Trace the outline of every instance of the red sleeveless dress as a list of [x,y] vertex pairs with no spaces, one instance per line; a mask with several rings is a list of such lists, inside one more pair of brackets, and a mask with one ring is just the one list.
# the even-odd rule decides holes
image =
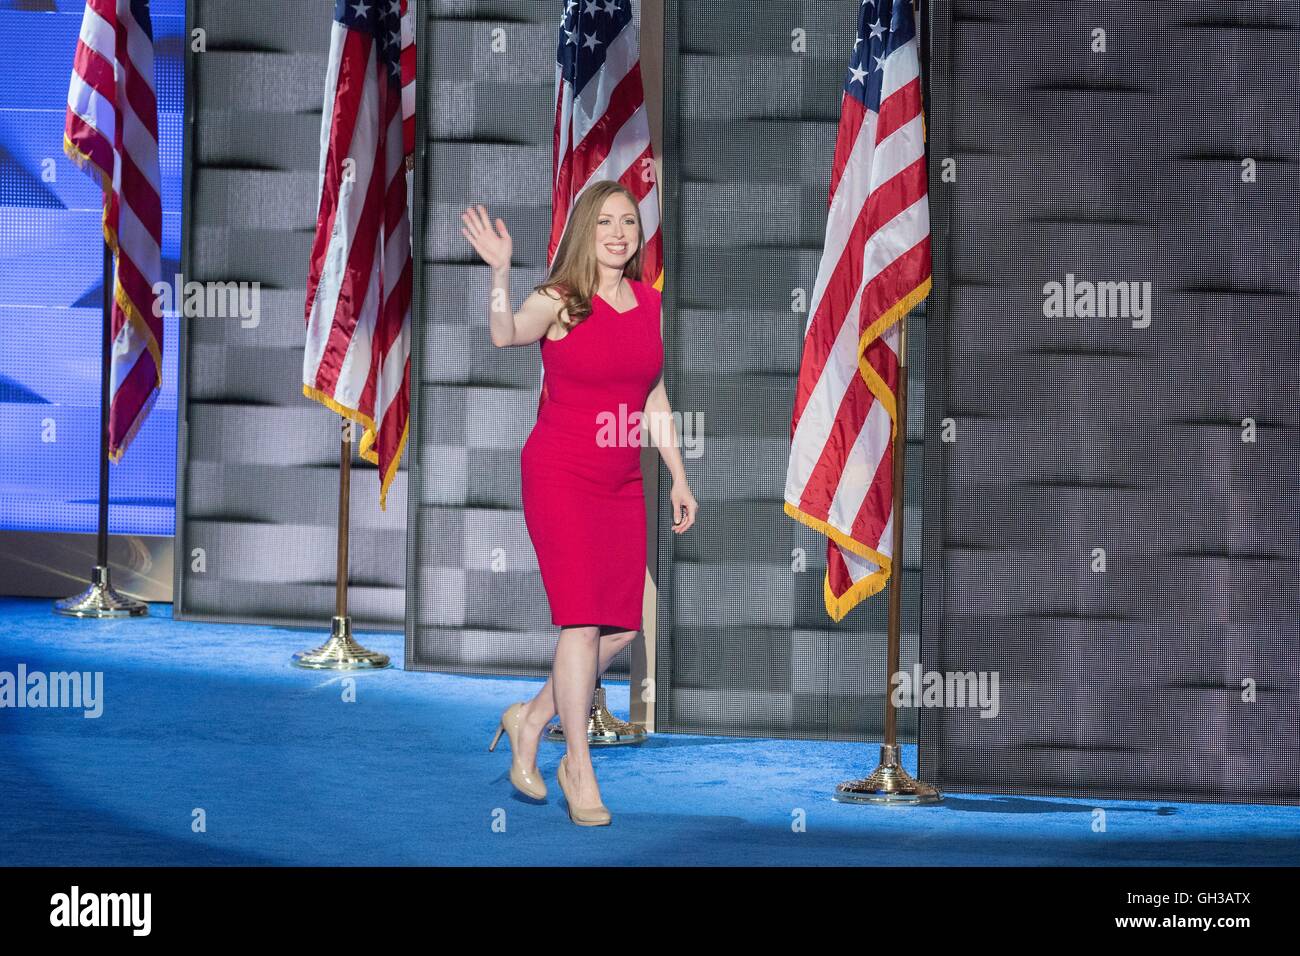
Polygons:
[[540,339],[546,394],[533,429],[521,451],[521,489],[524,515],[555,626],[612,625],[624,630],[640,630],[646,569],[647,520],[640,463],[644,429],[639,427],[647,396],[659,380],[664,359],[660,325],[660,292],[651,285],[628,279],[638,305],[622,314],[598,296],[592,299],[593,312],[560,340]]

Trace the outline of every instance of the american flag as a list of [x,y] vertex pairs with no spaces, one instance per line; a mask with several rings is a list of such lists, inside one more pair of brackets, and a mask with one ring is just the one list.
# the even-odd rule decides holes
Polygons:
[[365,427],[358,454],[379,466],[381,508],[407,442],[410,386],[410,339],[413,275],[407,161],[414,147],[414,31],[407,0],[338,0],[335,8],[321,132],[320,199],[306,298],[307,333],[304,357],[304,394]]
[[899,320],[928,295],[931,283],[930,235],[920,66],[912,0],[863,0],[858,11],[858,31],[844,85],[841,116],[832,173],[826,238],[810,308],[794,406],[784,509],[788,515],[828,536],[827,571],[823,592],[827,613],[836,621],[886,585],[892,564],[893,497],[892,444],[896,428],[895,398],[899,373]]
[[553,171],[552,229],[548,250],[548,263],[554,259],[574,202],[587,186],[600,180],[618,180],[636,196],[646,240],[641,279],[662,290],[663,284],[659,197],[640,66],[638,37],[629,0],[566,0],[561,20],[557,53]]
[[64,149],[69,158],[100,181],[103,194],[103,234],[114,255],[108,457],[117,463],[152,408],[161,386],[163,319],[154,313],[154,285],[161,281],[162,216],[153,38],[148,0],[87,0],[74,59],[65,123]]

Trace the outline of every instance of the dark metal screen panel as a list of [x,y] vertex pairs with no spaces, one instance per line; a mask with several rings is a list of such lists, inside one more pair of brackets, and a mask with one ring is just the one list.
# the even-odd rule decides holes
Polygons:
[[[186,281],[260,283],[260,313],[255,324],[236,318],[188,318],[183,321],[181,369],[175,602],[178,618],[326,625],[333,612],[340,419],[301,394],[305,288],[317,212],[320,127],[333,7],[318,0],[277,0],[274,17],[256,0],[197,0],[189,4],[189,29],[205,31],[206,52],[186,52],[189,82],[185,244],[182,267]],[[400,628],[404,609],[405,469],[393,480],[386,513],[379,511],[377,469],[357,457],[351,495],[351,611],[358,626]]]
[[[924,667],[931,671],[999,674],[1000,707],[994,720],[971,708],[921,708],[921,770],[926,779],[948,790],[1300,803],[1300,679],[1294,666],[1300,644],[1300,344],[1295,318],[1300,290],[1300,73],[1300,6],[1267,2],[1035,3],[941,0],[936,3],[931,160],[955,162],[956,182],[934,186],[938,282],[928,344]],[[1048,316],[1044,285],[1075,280],[1150,283],[1149,314]],[[940,438],[947,419],[955,440]]]
[[[511,295],[515,307],[545,276],[550,225],[554,79],[560,3],[550,0],[427,0],[421,4],[420,66],[423,128],[421,287],[417,289],[411,457],[417,476],[408,527],[409,559],[406,664],[407,669],[539,676],[548,672],[558,632],[550,623],[549,607],[521,510],[519,451],[536,420],[541,347],[496,349],[487,329],[488,270],[462,236],[460,214],[467,205],[481,203],[506,222],[514,241]],[[610,667],[609,677],[626,673],[627,651]]]
[[[829,621],[822,598],[826,539],[785,516],[782,508],[793,399],[807,313],[791,310],[796,289],[812,294],[825,231],[831,168],[845,72],[856,29],[855,4],[822,0],[712,0],[708,3],[671,1],[666,4],[665,93],[667,282],[666,381],[675,410],[704,417],[704,456],[685,462],[701,511],[696,526],[683,537],[672,533],[667,513],[658,528],[660,584],[655,698],[657,730],[805,738],[862,739],[880,734],[884,707],[886,594],[870,598],[837,624]],[[903,662],[907,666],[917,658],[919,606],[920,458],[924,309],[910,317],[909,447],[903,578]],[[806,571],[792,571],[797,547],[807,553]],[[806,51],[794,50],[795,30],[805,31]],[[900,735],[915,733],[905,712]],[[666,500],[670,478],[665,473],[660,493]]]

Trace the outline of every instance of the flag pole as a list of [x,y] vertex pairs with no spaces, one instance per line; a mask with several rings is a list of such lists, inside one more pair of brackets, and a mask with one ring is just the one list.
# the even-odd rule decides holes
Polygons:
[[885,698],[885,731],[878,765],[866,778],[839,783],[832,799],[841,802],[898,805],[938,804],[943,798],[936,788],[912,777],[901,765],[901,751],[897,741],[897,712],[892,692],[894,674],[899,673],[901,639],[903,550],[905,453],[907,440],[907,318],[905,314],[899,321],[899,356],[892,466],[892,511],[893,517],[891,555],[892,567],[888,586],[887,660]]
[[78,595],[56,601],[53,610],[62,615],[83,618],[110,618],[146,616],[149,607],[145,602],[120,594],[111,584],[108,554],[109,472],[109,426],[111,402],[110,386],[112,373],[112,306],[114,299],[114,266],[112,250],[106,239],[103,243],[103,287],[100,400],[100,434],[98,468],[98,508],[96,560],[89,587]]
[[335,614],[332,619],[330,640],[314,650],[293,654],[292,663],[303,668],[342,670],[379,669],[391,666],[388,655],[369,650],[357,643],[353,637],[351,617],[348,612],[348,557],[350,510],[350,486],[352,447],[352,421],[340,415],[342,434],[340,448],[338,516],[335,590]]

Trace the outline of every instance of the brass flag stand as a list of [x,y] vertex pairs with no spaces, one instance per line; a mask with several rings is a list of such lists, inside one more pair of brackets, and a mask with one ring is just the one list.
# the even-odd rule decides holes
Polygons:
[[57,601],[54,605],[55,612],[67,616],[83,618],[113,618],[147,616],[149,610],[146,603],[119,593],[111,584],[108,554],[109,466],[109,433],[112,331],[112,309],[115,281],[112,249],[105,240],[103,247],[103,324],[101,358],[100,431],[98,490],[97,556],[89,587],[78,595]]
[[[587,731],[589,745],[600,746],[635,744],[644,742],[648,737],[647,732],[642,728],[621,719],[608,710],[605,691],[598,678],[589,715]],[[563,742],[565,738],[562,725],[557,719],[548,726],[544,735],[546,740],[553,742]]]
[[293,654],[292,663],[303,668],[342,670],[378,669],[391,666],[388,655],[372,651],[358,644],[353,637],[351,619],[348,613],[348,538],[350,514],[350,478],[352,451],[352,422],[342,417],[342,436],[340,452],[340,487],[338,512],[336,586],[336,611],[331,624],[331,636],[325,644],[313,650]]
[[922,805],[939,803],[944,798],[936,788],[912,777],[901,765],[901,750],[897,742],[897,714],[892,695],[892,681],[900,666],[901,602],[903,559],[903,537],[905,454],[907,435],[907,328],[905,314],[899,321],[899,363],[893,451],[893,519],[891,554],[893,567],[888,586],[887,660],[885,699],[885,739],[881,746],[879,763],[871,774],[862,779],[839,783],[832,798],[839,802],[896,805]]

